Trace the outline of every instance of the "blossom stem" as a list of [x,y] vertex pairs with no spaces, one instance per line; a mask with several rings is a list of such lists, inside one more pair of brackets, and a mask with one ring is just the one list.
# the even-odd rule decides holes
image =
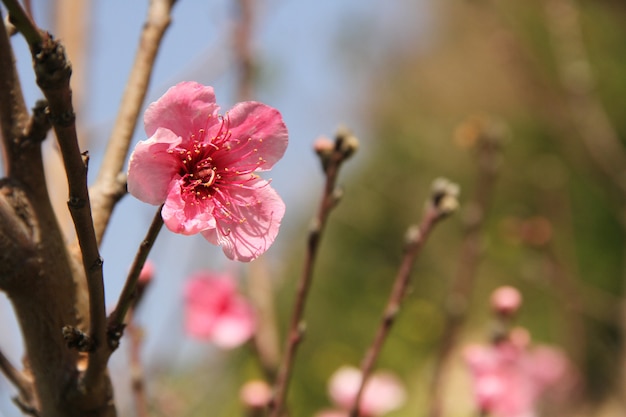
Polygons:
[[[90,354],[88,365],[82,384],[88,387],[103,376],[106,366],[107,350],[103,343],[106,339],[106,316],[102,267],[103,261],[100,255],[92,218],[90,199],[87,186],[87,172],[88,154],[80,151],[77,135],[70,83],[71,67],[66,57],[64,47],[50,36],[43,36],[41,31],[36,28],[26,34],[33,60],[37,83],[48,102],[49,118],[56,135],[65,168],[69,192],[68,207],[74,224],[86,279],[89,298],[90,336],[97,346]],[[33,22],[28,18],[20,20],[20,25]],[[33,31],[38,32],[39,36],[32,36]]]
[[129,362],[131,377],[131,390],[134,401],[135,413],[136,417],[148,417],[148,406],[145,388],[143,367],[141,361],[142,329],[133,321],[135,308],[131,308],[128,314],[128,336],[130,341],[129,348]]
[[107,331],[109,339],[109,343],[113,350],[116,348],[122,335],[126,316],[135,301],[137,294],[137,283],[142,269],[158,235],[163,225],[163,220],[161,214],[162,205],[157,211],[146,235],[140,245],[128,275],[126,282],[113,312],[109,315],[107,327]]
[[125,178],[122,172],[138,117],[145,98],[155,61],[163,36],[171,21],[170,12],[176,0],[151,0],[135,58],[134,64],[123,95],[115,124],[110,136],[101,167],[95,182],[91,188],[94,210],[93,216],[97,239],[101,241],[115,205],[126,192]]
[[361,363],[361,379],[358,391],[349,414],[350,417],[358,417],[360,401],[364,390],[365,385],[373,370],[377,359],[399,311],[409,285],[412,268],[434,225],[448,213],[439,209],[435,196],[432,202],[427,207],[419,226],[410,226],[407,232],[403,258],[400,266],[391,292],[374,339],[367,351]]
[[43,40],[43,33],[34,23],[27,12],[22,7],[17,0],[2,0],[9,13],[10,21],[24,37],[30,46],[40,44]]
[[238,101],[243,101],[250,100],[253,94],[254,80],[254,62],[251,45],[252,30],[254,13],[252,0],[238,0],[238,19],[233,33],[234,45],[238,67],[238,72],[237,95]]
[[274,397],[269,403],[271,417],[278,417],[282,416],[285,401],[298,347],[303,337],[304,331],[303,317],[307,299],[312,280],[314,267],[320,243],[329,214],[336,205],[338,201],[336,189],[336,182],[340,166],[345,160],[349,156],[341,146],[343,139],[338,133],[337,142],[333,151],[326,161],[324,168],[326,179],[324,190],[317,214],[313,221],[308,235],[306,256],[303,271],[298,284],[296,296],[287,336],[285,352],[277,376],[274,389]]
[[33,400],[34,388],[32,382],[27,379],[23,373],[17,370],[4,354],[1,350],[0,353],[0,370],[17,389],[19,393],[19,401],[30,408],[34,409]]
[[456,275],[452,281],[446,304],[445,320],[443,330],[435,360],[434,369],[430,385],[430,399],[428,417],[438,417],[443,415],[442,395],[446,380],[448,364],[459,333],[464,323],[470,303],[472,289],[474,284],[477,270],[482,257],[481,244],[483,226],[491,201],[497,176],[498,159],[501,152],[502,137],[490,124],[482,128],[476,143],[478,172],[477,185],[474,195],[473,201],[466,204],[472,214],[465,217],[465,231],[460,253],[460,257]]

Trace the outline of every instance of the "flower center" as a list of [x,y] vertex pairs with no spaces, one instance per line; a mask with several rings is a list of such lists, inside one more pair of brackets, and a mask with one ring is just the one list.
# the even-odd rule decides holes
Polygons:
[[207,166],[206,161],[202,161],[196,166],[197,170],[195,175],[201,182],[200,184],[205,187],[209,187],[213,185],[215,181],[217,176],[215,167]]

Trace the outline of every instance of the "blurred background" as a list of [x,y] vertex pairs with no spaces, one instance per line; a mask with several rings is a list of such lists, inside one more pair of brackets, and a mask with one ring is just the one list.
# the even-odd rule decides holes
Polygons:
[[[199,269],[235,271],[246,289],[259,276],[267,276],[275,295],[278,331],[284,334],[303,260],[307,229],[319,201],[324,177],[311,145],[319,135],[332,136],[340,123],[349,126],[362,143],[358,154],[349,161],[339,180],[345,196],[332,214],[322,244],[306,315],[307,333],[296,365],[289,403],[294,416],[308,416],[329,405],[326,382],[341,364],[358,364],[372,339],[402,255],[403,236],[409,225],[419,222],[432,180],[443,175],[461,185],[461,211],[438,225],[416,264],[410,292],[380,358],[378,366],[397,373],[407,386],[408,402],[389,416],[425,416],[433,397],[430,384],[450,328],[449,317],[465,318],[454,329],[456,344],[448,351],[449,373],[442,395],[446,416],[476,416],[469,381],[459,354],[463,344],[489,340],[489,297],[492,290],[504,284],[519,288],[525,300],[517,322],[531,331],[533,342],[561,346],[579,370],[583,388],[570,402],[576,409],[561,407],[551,415],[622,416],[626,402],[623,342],[625,317],[623,307],[626,170],[626,58],[626,3],[614,0],[438,1],[429,0],[288,2],[271,0],[252,2],[253,97],[281,110],[291,135],[286,157],[270,172],[274,186],[288,205],[278,241],[261,261],[248,265],[227,264],[220,250],[198,237],[182,237],[163,231],[152,253],[157,274],[135,318],[144,330],[143,356],[149,397],[155,416],[242,416],[237,390],[246,381],[263,375],[247,348],[224,352],[186,337],[182,330],[182,286],[187,275]],[[147,9],[147,2],[32,1],[34,20],[64,42],[73,65],[79,129],[91,156],[90,175],[95,175],[117,111]],[[237,64],[232,35],[239,15],[238,1],[213,0],[205,2],[178,1],[156,65],[146,105],[181,80],[194,80],[215,87],[218,102],[224,111],[237,102]],[[155,209],[127,196],[117,207],[103,244],[107,298],[114,301]],[[132,415],[125,341],[111,364],[121,415]],[[26,45],[18,35],[12,39],[28,104],[39,98]],[[1,348],[18,364],[23,352],[8,303],[3,299]],[[58,187],[59,207],[64,210],[66,197],[52,139],[47,142],[51,187]],[[13,388],[2,379],[1,414],[19,415],[9,398]],[[135,142],[145,138],[139,122]]]

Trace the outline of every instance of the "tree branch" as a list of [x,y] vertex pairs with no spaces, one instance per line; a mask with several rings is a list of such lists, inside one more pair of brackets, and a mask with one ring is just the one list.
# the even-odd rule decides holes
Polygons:
[[287,336],[285,352],[277,377],[274,390],[274,397],[269,405],[271,417],[280,417],[284,406],[294,362],[298,347],[303,337],[304,329],[303,317],[307,299],[312,280],[314,267],[322,235],[330,213],[340,200],[341,194],[336,187],[336,182],[340,167],[358,148],[358,139],[343,129],[337,133],[335,143],[325,143],[317,149],[326,177],[326,183],[317,214],[313,221],[308,237],[306,257],[303,271],[298,284],[297,292]]
[[139,276],[156,239],[163,225],[163,221],[161,213],[162,206],[160,206],[157,211],[146,235],[139,248],[132,265],[124,287],[121,293],[115,308],[108,318],[107,331],[109,344],[112,350],[116,349],[123,332],[125,318],[136,297],[136,289]]
[[451,283],[445,306],[445,321],[436,356],[430,388],[428,417],[438,417],[442,415],[442,400],[450,357],[458,338],[458,334],[462,327],[468,311],[476,274],[482,255],[481,245],[483,225],[489,208],[496,181],[505,131],[499,123],[492,120],[481,118],[471,118],[461,126],[460,135],[472,135],[461,139],[474,147],[478,169],[477,186],[472,200],[466,204],[465,231],[456,274]]
[[446,217],[458,207],[457,197],[459,188],[455,185],[441,179],[434,182],[432,196],[419,226],[411,226],[407,231],[405,245],[405,253],[398,272],[389,298],[373,342],[365,355],[361,365],[361,379],[359,388],[349,415],[351,417],[358,417],[360,401],[367,381],[373,370],[377,359],[396,318],[406,294],[413,266],[433,227],[438,221]]
[[126,186],[125,177],[122,172],[140,111],[144,101],[159,47],[164,34],[171,21],[170,12],[176,0],[151,0],[149,7],[146,21],[142,32],[133,67],[126,86],[113,130],[108,141],[107,147],[97,179],[91,189],[93,200],[93,215],[97,241],[101,242],[106,228],[115,205],[126,192]]
[[2,351],[0,351],[0,369],[10,382],[17,388],[19,395],[19,402],[34,410],[38,410],[35,403],[33,382],[22,373],[15,368],[6,357]]

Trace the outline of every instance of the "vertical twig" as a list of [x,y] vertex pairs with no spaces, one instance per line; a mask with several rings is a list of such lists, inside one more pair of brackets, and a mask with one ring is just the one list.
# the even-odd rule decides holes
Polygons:
[[361,364],[361,379],[358,391],[349,414],[350,417],[358,417],[361,399],[367,382],[374,368],[375,364],[402,304],[409,284],[413,266],[433,227],[437,222],[456,210],[458,206],[458,186],[445,180],[437,180],[433,186],[433,196],[427,207],[419,226],[410,226],[405,237],[404,255],[380,323],[373,341],[366,353]]
[[297,291],[287,335],[285,351],[277,377],[274,390],[274,397],[270,403],[270,417],[281,417],[284,406],[296,354],[304,332],[304,326],[303,319],[305,306],[312,280],[314,267],[321,239],[330,213],[339,201],[341,194],[336,187],[336,182],[339,170],[343,162],[356,151],[358,144],[357,138],[342,130],[337,134],[335,143],[321,149],[317,149],[321,159],[326,178],[325,186],[317,214],[313,221],[309,231],[307,246],[303,271],[298,284]]
[[143,340],[143,331],[141,327],[137,325],[134,319],[136,310],[144,296],[146,290],[152,279],[152,275],[138,280],[136,292],[137,294],[133,301],[126,318],[129,343],[129,355],[131,383],[131,390],[134,401],[136,417],[148,417],[148,405],[145,387],[144,371],[141,361],[141,348]]
[[573,123],[597,168],[617,187],[626,195],[626,151],[616,130],[595,90],[595,82],[585,46],[577,6],[573,0],[550,0],[546,5],[547,28],[551,36],[561,81]]
[[122,172],[138,117],[145,98],[155,61],[163,36],[171,21],[170,13],[176,0],[151,0],[135,58],[134,64],[126,86],[113,130],[109,138],[107,147],[98,176],[91,190],[93,201],[93,215],[97,241],[101,241],[115,205],[126,192],[125,178]]
[[477,269],[481,259],[482,229],[489,207],[494,188],[503,138],[503,130],[500,125],[493,121],[480,118],[472,118],[460,127],[458,133],[460,142],[475,147],[478,169],[477,187],[473,199],[466,204],[467,214],[465,218],[465,233],[461,248],[460,256],[456,275],[451,284],[451,288],[446,301],[445,321],[435,362],[430,388],[428,417],[438,417],[442,415],[442,396],[445,383],[448,363],[468,311]]
[[163,225],[163,221],[161,213],[162,205],[157,210],[147,233],[144,239],[141,243],[130,270],[126,281],[115,308],[108,318],[107,331],[109,339],[109,343],[114,350],[117,346],[123,332],[124,323],[127,313],[135,301],[137,294],[136,290],[139,277],[143,267],[158,235]]
[[254,11],[252,0],[237,0],[238,10],[238,17],[234,32],[234,46],[238,70],[237,95],[238,101],[250,100],[253,96],[254,78],[254,62],[251,44]]
[[2,351],[0,351],[0,370],[17,389],[19,394],[18,401],[24,406],[33,410],[37,409],[35,403],[33,382],[22,373],[15,368],[6,357]]
[[[273,301],[272,289],[267,270],[267,263],[261,258],[250,264],[248,286],[249,296],[257,311],[258,322],[256,331],[251,342],[254,353],[267,380],[273,382],[276,376],[280,356],[280,352]],[[237,16],[235,26],[232,35],[238,76],[237,83],[237,101],[245,101],[253,99],[254,91],[254,72],[255,64],[251,45],[255,10],[251,0],[237,0]]]
[[96,349],[90,353],[90,358],[84,381],[87,385],[100,378],[106,367],[105,354],[106,346],[106,320],[104,300],[104,290],[102,272],[102,259],[99,252],[92,220],[90,202],[87,186],[87,155],[81,153],[78,143],[70,84],[71,68],[66,58],[63,46],[48,34],[43,34],[15,1],[4,0],[7,7],[17,28],[26,38],[32,54],[37,82],[48,102],[50,120],[57,137],[64,163],[69,190],[68,206],[70,210],[82,256],[89,296],[90,330],[91,339],[96,342]]

